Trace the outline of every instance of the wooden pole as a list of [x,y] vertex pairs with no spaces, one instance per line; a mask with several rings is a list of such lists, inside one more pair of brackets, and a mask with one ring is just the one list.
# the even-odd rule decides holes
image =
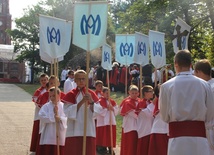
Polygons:
[[[56,125],[56,132],[57,146],[57,155],[60,155],[59,138],[59,122],[56,120],[55,119]],[[55,82],[55,98],[57,95],[56,96],[57,92],[57,86],[58,88],[57,84],[58,85],[57,77],[56,73],[57,75],[57,63],[55,58],[54,60],[54,68]],[[58,114],[58,110],[56,114],[57,116]],[[57,102],[56,105],[54,106],[57,106]]]
[[142,100],[142,88],[141,90],[142,86],[142,66],[140,64],[140,86],[139,84],[140,88],[139,87],[140,91],[140,97]]
[[[89,87],[88,75],[90,70],[89,66],[90,60],[90,30],[88,27],[88,32],[89,32],[87,36],[87,48],[88,50],[86,54],[86,74],[87,72],[86,77],[87,75],[86,80],[86,93],[88,93],[88,85]],[[86,138],[87,126],[87,118],[88,112],[87,110],[88,104],[86,101],[84,109],[84,126],[83,141],[82,155],[86,155],[86,142],[87,138],[86,140],[87,136]],[[89,7],[88,14],[92,13],[91,12],[91,6],[89,3]],[[90,3],[90,0],[89,1]]]
[[51,69],[50,75],[53,75],[53,63],[52,61],[50,65]]
[[[82,155],[86,155],[86,139],[87,125],[87,117],[88,113],[87,108],[88,110],[87,106],[88,108],[88,104],[86,101],[84,109],[84,128],[83,143],[83,148]],[[86,62],[86,73],[87,73],[86,77],[87,75],[86,80],[87,78],[86,83],[86,93],[88,93],[88,84],[89,86],[88,79],[89,67],[90,57],[90,53],[91,52],[87,51]]]
[[128,72],[127,74],[128,70],[127,72],[127,66],[124,67],[126,67],[125,78],[125,97],[127,97],[127,84],[128,86],[127,81],[128,81],[127,78]]
[[154,73],[155,77],[154,75],[154,87],[158,86],[157,85],[157,69],[155,67]]
[[165,81],[169,80],[168,79],[168,66],[166,66],[165,71]]
[[[110,114],[109,118],[110,116],[110,136],[111,150],[111,155],[113,155],[113,138],[112,123],[112,118],[111,114],[112,116],[112,112],[113,111],[109,110]],[[107,69],[107,76],[108,90],[108,98],[109,106],[112,106],[110,100],[110,89],[109,76],[109,72]]]

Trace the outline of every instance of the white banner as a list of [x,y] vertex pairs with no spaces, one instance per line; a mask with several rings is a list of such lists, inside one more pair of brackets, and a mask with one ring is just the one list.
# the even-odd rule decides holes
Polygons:
[[109,71],[110,70],[112,70],[112,57],[111,50],[111,46],[107,45],[109,44],[104,44],[102,48],[102,62],[101,66],[105,69]]
[[149,30],[149,40],[151,56],[151,61],[155,68],[158,68],[156,69],[163,67],[165,64],[166,66],[166,55],[165,46],[165,42],[164,38],[165,34],[160,32]]
[[[42,52],[41,54],[40,52],[40,58],[44,61],[48,63],[53,64],[54,63],[54,59],[50,57],[47,53]],[[59,62],[64,60],[64,56],[57,58],[58,63]]]
[[71,35],[72,23],[69,21],[63,20],[61,19],[48,16],[39,15],[40,25],[40,53],[47,53],[51,58],[55,59],[61,57],[62,57],[68,52],[70,45],[71,39]]
[[142,66],[144,66],[148,64],[149,64],[149,38],[148,36],[138,32],[136,32],[135,35],[135,50],[134,59],[134,63],[136,63]]
[[135,36],[134,34],[126,35],[120,34],[122,35],[116,34],[116,40],[115,38],[116,46],[116,53],[115,57],[116,61],[122,64],[123,65],[129,66],[130,64],[134,63],[134,59],[135,45]]
[[75,3],[74,12],[74,18],[73,39],[73,44],[87,51],[91,51],[102,46],[106,41],[107,22],[108,4],[107,2],[95,2],[89,1],[91,2],[77,2]]
[[178,17],[175,27],[173,35],[173,42],[172,40],[174,52],[177,53],[178,51],[179,50],[188,49],[188,41],[191,27],[185,22],[180,18]]

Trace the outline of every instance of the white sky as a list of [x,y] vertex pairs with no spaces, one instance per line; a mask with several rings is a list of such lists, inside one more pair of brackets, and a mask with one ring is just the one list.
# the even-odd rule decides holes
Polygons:
[[[23,16],[24,14],[24,13],[23,9],[28,8],[26,7],[31,6],[36,4],[41,0],[9,0],[10,13],[12,16],[12,20],[16,19],[14,18],[19,18]],[[13,21],[12,24],[12,30],[15,26],[15,24]]]

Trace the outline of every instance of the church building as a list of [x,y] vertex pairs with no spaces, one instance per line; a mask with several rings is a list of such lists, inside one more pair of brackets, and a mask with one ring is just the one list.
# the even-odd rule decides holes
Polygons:
[[25,76],[25,67],[24,63],[20,63],[16,61],[15,60],[16,56],[14,52],[13,51],[14,48],[12,44],[11,46],[11,40],[9,35],[7,35],[6,31],[7,29],[11,29],[11,22],[12,24],[11,16],[9,8],[9,0],[0,0],[0,82],[10,82],[8,83],[15,82],[24,82]]

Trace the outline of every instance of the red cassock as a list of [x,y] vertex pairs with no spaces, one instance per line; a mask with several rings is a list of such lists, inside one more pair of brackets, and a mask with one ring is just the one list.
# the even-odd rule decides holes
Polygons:
[[39,120],[35,120],[33,124],[33,128],[31,138],[30,151],[32,152],[36,152],[36,149],[38,141],[39,131],[39,127],[40,121]]
[[[133,127],[134,128],[129,130],[131,131],[125,132],[126,129],[124,128],[122,129],[121,146],[121,150],[120,155],[136,155],[137,151],[137,145],[138,137],[136,129],[136,127]],[[135,100],[130,98],[131,97],[126,97],[128,98],[124,99],[120,106],[121,106],[121,115],[125,117],[129,113],[132,111],[135,111],[137,114],[137,106],[136,102],[139,102],[139,99]],[[128,124],[126,126],[132,127],[133,126]],[[133,120],[134,122],[134,119]]]
[[[40,108],[42,106],[49,101],[49,92],[45,92],[45,93],[39,96],[37,102],[36,102]],[[64,92],[60,92],[60,99],[63,99],[65,95],[65,93]]]
[[103,97],[103,92],[101,91],[95,90],[95,93],[98,97],[99,99],[102,95]]
[[[31,139],[30,150],[31,152],[35,152],[36,151],[37,141],[38,141],[39,127],[40,122],[39,119],[34,119],[32,132]],[[35,91],[33,96],[32,99],[33,102],[36,102],[38,98],[42,93],[45,89],[44,87],[41,87],[39,88]],[[37,115],[36,113],[35,115]]]
[[[65,155],[82,155],[83,145],[83,135],[79,136],[75,136],[75,135],[73,136],[66,136],[65,147]],[[92,136],[86,136],[86,155],[96,155],[96,138]],[[78,87],[67,93],[63,99],[63,102],[67,103],[76,104],[76,99],[80,92],[79,88]],[[94,91],[93,91],[89,89],[88,91],[91,95],[94,102],[97,102],[98,100],[98,98]],[[86,88],[84,88],[81,90],[84,94],[86,92]],[[88,122],[86,123],[93,123],[91,122],[89,122],[90,117],[89,119],[88,117]],[[68,130],[73,130],[68,128],[67,128],[67,132],[69,132]],[[83,129],[83,126],[79,127]],[[94,124],[94,129],[95,129],[95,125]],[[83,116],[85,115],[83,114],[82,114]],[[76,121],[78,121],[77,119]],[[94,123],[94,119],[93,122]],[[69,128],[69,125],[68,126]]]
[[120,74],[119,82],[125,85],[125,84],[126,70],[127,70],[126,67],[122,67]]
[[[40,145],[39,149],[37,149],[36,154],[37,155],[58,155],[57,152],[57,146],[55,145]],[[59,146],[60,154],[60,155],[64,155],[64,146]]]
[[[110,132],[111,128],[110,121],[109,123],[103,126],[98,126],[96,129],[96,144],[99,146],[107,147],[111,147],[111,134]],[[116,147],[116,124],[112,125],[112,135],[113,143],[113,147]],[[107,109],[108,107],[107,103],[107,99],[103,97],[102,96],[99,100],[100,105],[104,108],[102,109]],[[111,102],[112,107],[115,107],[116,106],[116,102],[114,100],[110,99],[110,104]],[[106,116],[109,117],[109,115]]]
[[118,78],[119,72],[118,68],[113,69],[110,73],[110,81],[109,79],[110,83],[110,84],[117,85],[118,85]]

